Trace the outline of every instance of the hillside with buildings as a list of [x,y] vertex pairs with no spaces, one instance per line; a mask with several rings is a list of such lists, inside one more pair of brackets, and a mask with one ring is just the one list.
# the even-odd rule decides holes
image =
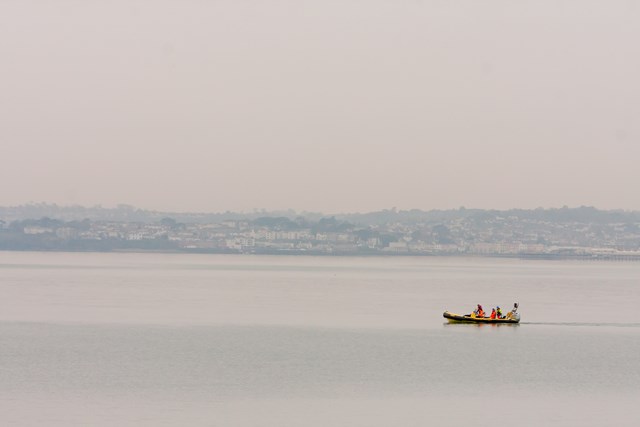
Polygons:
[[602,211],[591,207],[502,211],[466,209],[435,211],[399,211],[394,209],[364,214],[345,214],[326,216],[317,213],[271,212],[201,214],[145,211],[128,206],[113,208],[61,207],[41,204],[7,208],[0,207],[0,250],[92,251],[164,251],[187,252],[343,255],[458,255],[640,259],[640,212]]

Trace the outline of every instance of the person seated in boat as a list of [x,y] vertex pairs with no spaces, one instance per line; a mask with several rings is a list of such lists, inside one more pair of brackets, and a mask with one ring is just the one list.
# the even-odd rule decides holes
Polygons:
[[473,313],[473,316],[471,317],[484,317],[485,314],[481,305],[479,304],[478,303],[477,308]]
[[496,309],[496,317],[497,319],[501,319],[504,318],[504,317],[499,306],[497,306]]
[[492,311],[490,315],[490,319],[496,319],[496,309],[494,308],[492,308]]

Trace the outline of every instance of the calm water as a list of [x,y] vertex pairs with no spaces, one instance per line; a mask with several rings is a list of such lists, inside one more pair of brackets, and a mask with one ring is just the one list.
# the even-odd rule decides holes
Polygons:
[[[446,423],[515,423],[521,426],[568,426],[639,425],[640,415],[640,264],[437,258],[335,258],[128,254],[0,253],[0,418],[5,426],[424,426]],[[509,309],[515,300],[521,303],[522,325],[448,325],[442,317],[442,311],[469,312],[477,303]]]

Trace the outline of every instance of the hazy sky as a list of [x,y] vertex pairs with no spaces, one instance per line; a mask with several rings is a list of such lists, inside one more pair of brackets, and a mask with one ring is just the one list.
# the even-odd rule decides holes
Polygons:
[[123,202],[143,208],[178,211],[212,211],[292,208],[327,212],[367,211],[395,207],[399,209],[549,207],[590,205],[602,208],[640,209],[640,1],[489,0],[207,0],[0,0],[0,206],[37,202],[111,206]]

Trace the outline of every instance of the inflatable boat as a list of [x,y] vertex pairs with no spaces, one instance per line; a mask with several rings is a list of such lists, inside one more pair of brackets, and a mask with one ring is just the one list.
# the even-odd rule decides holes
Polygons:
[[443,313],[443,317],[449,320],[450,323],[466,323],[509,324],[516,324],[520,322],[520,317],[518,313],[509,313],[503,318],[498,318],[492,319],[489,317],[477,317],[474,315],[460,315],[446,311]]

